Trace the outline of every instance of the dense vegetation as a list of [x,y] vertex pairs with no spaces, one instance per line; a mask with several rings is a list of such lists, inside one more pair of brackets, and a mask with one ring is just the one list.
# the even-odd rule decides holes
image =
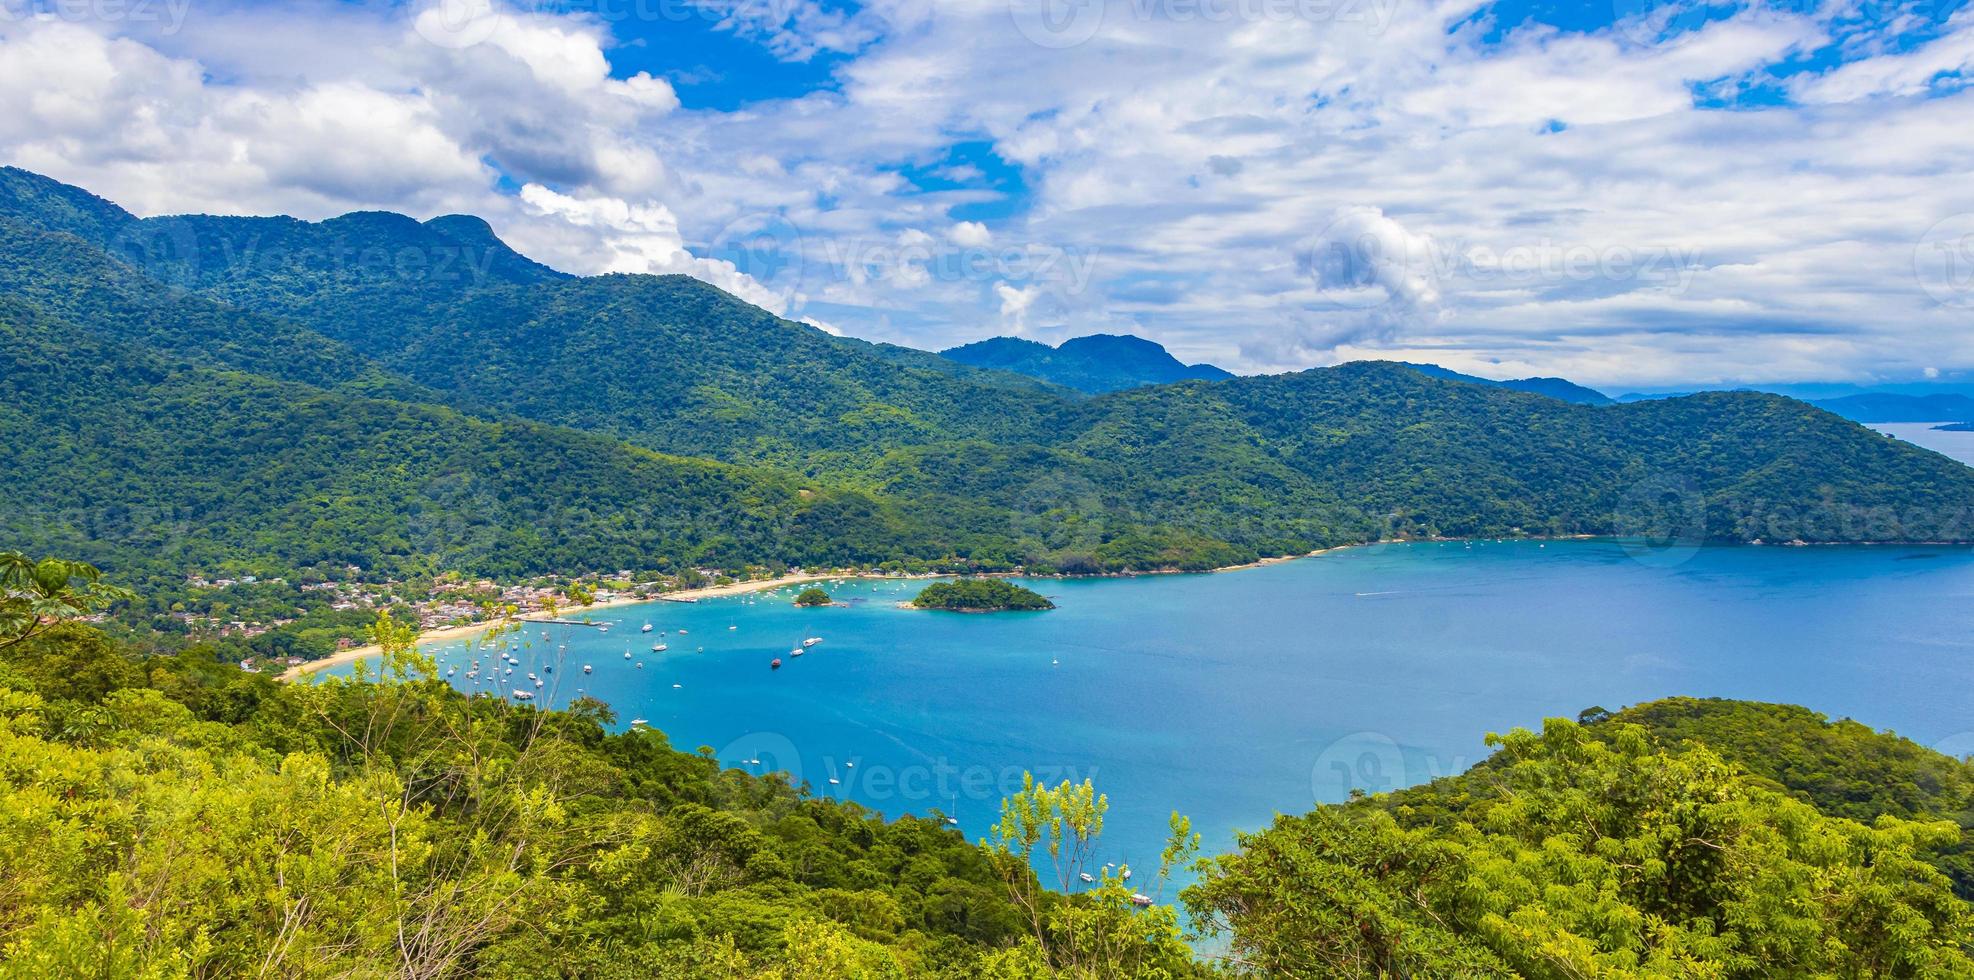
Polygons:
[[1053,609],[1055,604],[1044,596],[1029,589],[1000,579],[975,577],[928,585],[910,601],[913,606],[923,609],[976,612],[999,611],[1031,611]]
[[[551,713],[456,693],[408,646],[409,630],[380,620],[387,666],[380,677],[286,686],[187,650],[173,657],[135,658],[75,618],[111,599],[84,566],[0,556],[0,971],[0,978],[292,976],[702,978],[769,980],[906,977],[1016,978],[1204,975],[1181,941],[1171,909],[1136,909],[1115,885],[1071,897],[1037,886],[1022,817],[1071,818],[1092,835],[1102,824],[1088,787],[1033,788],[1015,799],[997,847],[976,846],[935,818],[882,819],[854,805],[817,799],[779,779],[724,769],[706,753],[680,753],[649,728],[610,735],[611,713],[594,700]],[[1042,826],[1038,840],[1077,843]]]
[[[1270,830],[1243,838],[1239,852],[1214,860],[1184,898],[1206,925],[1228,932],[1235,959],[1262,976],[1418,977],[1974,977],[1974,910],[1930,861],[1962,840],[1963,829],[1934,810],[1893,817],[1882,808],[1868,823],[1841,815],[1859,802],[1839,796],[1823,810],[1678,732],[1721,731],[1750,756],[1787,756],[1809,713],[1763,705],[1647,704],[1628,718],[1682,720],[1662,733],[1622,719],[1585,726],[1563,719],[1490,739],[1498,753],[1469,773],[1420,787],[1278,819]],[[1901,794],[1898,781],[1916,766],[1955,770],[1964,789],[1968,766],[1856,726],[1820,726],[1812,757],[1841,744],[1906,760],[1875,782],[1876,793]],[[1787,787],[1813,799],[1832,795],[1821,773],[1787,770],[1810,784]],[[1827,756],[1833,768],[1858,772],[1858,765]],[[1964,805],[1964,791],[1953,790],[1946,805]]]
[[[1186,908],[1227,955],[1197,959],[1182,940],[1175,911],[1129,890],[1121,870],[1091,867],[1108,801],[1090,785],[1024,786],[978,845],[931,817],[889,819],[675,749],[651,728],[613,734],[609,709],[587,699],[556,713],[461,694],[439,680],[388,615],[374,625],[386,666],[377,676],[287,686],[216,661],[202,648],[142,659],[77,620],[125,597],[84,564],[0,556],[0,977],[316,976],[827,979],[907,977],[1011,979],[1245,977],[1961,977],[1974,975],[1974,913],[1934,862],[1964,834],[1947,816],[1965,809],[1974,771],[1891,735],[1786,706],[1674,699],[1493,738],[1500,751],[1467,774],[1286,818],[1201,866]],[[1201,844],[1178,814],[1159,868],[1137,879],[1153,893]]]
[[143,607],[118,613],[144,626],[189,600],[184,575],[222,571],[291,578],[355,565],[366,577],[493,576],[792,565],[932,571],[1074,573],[1210,568],[1379,538],[1625,533],[1675,540],[1854,541],[1969,540],[1974,471],[1785,398],[1734,392],[1596,408],[1371,362],[1278,376],[1161,385],[1088,398],[1011,374],[963,367],[938,356],[843,339],[775,317],[686,277],[560,275],[510,251],[478,219],[359,214],[324,222],[202,217],[139,219],[76,188],[0,167],[0,432],[16,463],[0,473],[0,542],[86,558],[143,589]]
[[830,595],[822,588],[813,586],[803,589],[796,597],[794,601],[795,606],[810,607],[819,607],[832,605],[833,601]]

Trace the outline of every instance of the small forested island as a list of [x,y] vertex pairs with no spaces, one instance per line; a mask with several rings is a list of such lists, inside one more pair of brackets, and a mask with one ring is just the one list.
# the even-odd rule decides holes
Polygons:
[[988,578],[963,578],[955,581],[935,583],[926,587],[910,603],[915,608],[968,612],[1013,611],[1035,611],[1053,609],[1055,605],[1048,598],[1031,590],[1000,579]]
[[818,587],[809,587],[800,592],[794,600],[794,604],[799,607],[826,607],[834,604],[832,597],[824,590]]

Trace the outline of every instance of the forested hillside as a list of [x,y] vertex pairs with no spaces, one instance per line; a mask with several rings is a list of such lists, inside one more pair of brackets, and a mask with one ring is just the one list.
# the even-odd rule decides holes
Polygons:
[[82,556],[151,586],[194,565],[230,560],[272,570],[323,561],[391,573],[448,570],[497,576],[773,562],[1081,572],[1212,567],[1350,542],[1416,536],[1630,533],[1696,541],[1968,541],[1974,470],[1785,398],[1738,392],[1601,407],[1424,375],[1401,364],[1357,363],[1284,375],[1175,383],[1085,398],[1014,374],[961,367],[934,355],[843,339],[775,317],[696,280],[673,276],[566,277],[510,251],[478,219],[363,213],[327,221],[198,217],[139,219],[85,192],[17,170],[0,169],[0,423],[12,454],[0,522],[14,544]]
[[[1831,725],[1803,708],[1678,698],[1579,723],[1552,718],[1539,733],[1521,730],[1489,738],[1496,754],[1466,774],[1277,820],[1269,830],[1243,838],[1239,851],[1214,860],[1184,899],[1201,921],[1230,940],[1233,956],[1259,976],[1418,977],[1961,977],[1974,975],[1974,907],[1955,895],[1950,873],[1966,843],[1968,764],[1851,723]],[[1905,777],[1932,777],[1919,799],[1894,800]],[[1873,761],[1897,764],[1865,775]]]

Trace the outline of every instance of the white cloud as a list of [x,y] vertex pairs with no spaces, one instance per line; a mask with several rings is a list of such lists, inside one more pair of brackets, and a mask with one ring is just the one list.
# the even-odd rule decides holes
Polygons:
[[984,247],[992,243],[992,235],[983,223],[972,221],[962,221],[953,225],[948,232],[948,237],[951,242],[964,248]]
[[994,291],[1000,301],[1000,311],[1004,327],[1018,336],[1026,330],[1029,311],[1041,293],[1040,287],[1031,286],[1016,287],[1002,281],[994,285]]

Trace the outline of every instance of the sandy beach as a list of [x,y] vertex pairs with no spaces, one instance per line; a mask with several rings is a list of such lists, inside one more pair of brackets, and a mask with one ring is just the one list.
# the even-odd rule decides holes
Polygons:
[[[686,601],[743,594],[826,580],[897,578],[902,576],[844,573],[805,573],[670,592],[648,598],[620,597],[586,606],[561,610],[562,616],[578,616],[606,609],[659,601]],[[339,652],[331,657],[304,663],[290,668],[279,676],[282,681],[294,680],[312,673],[377,655],[382,649],[373,643]],[[416,642],[422,644],[462,639],[483,633],[497,625],[499,620],[430,629],[421,633]],[[519,617],[524,621],[536,612]]]

